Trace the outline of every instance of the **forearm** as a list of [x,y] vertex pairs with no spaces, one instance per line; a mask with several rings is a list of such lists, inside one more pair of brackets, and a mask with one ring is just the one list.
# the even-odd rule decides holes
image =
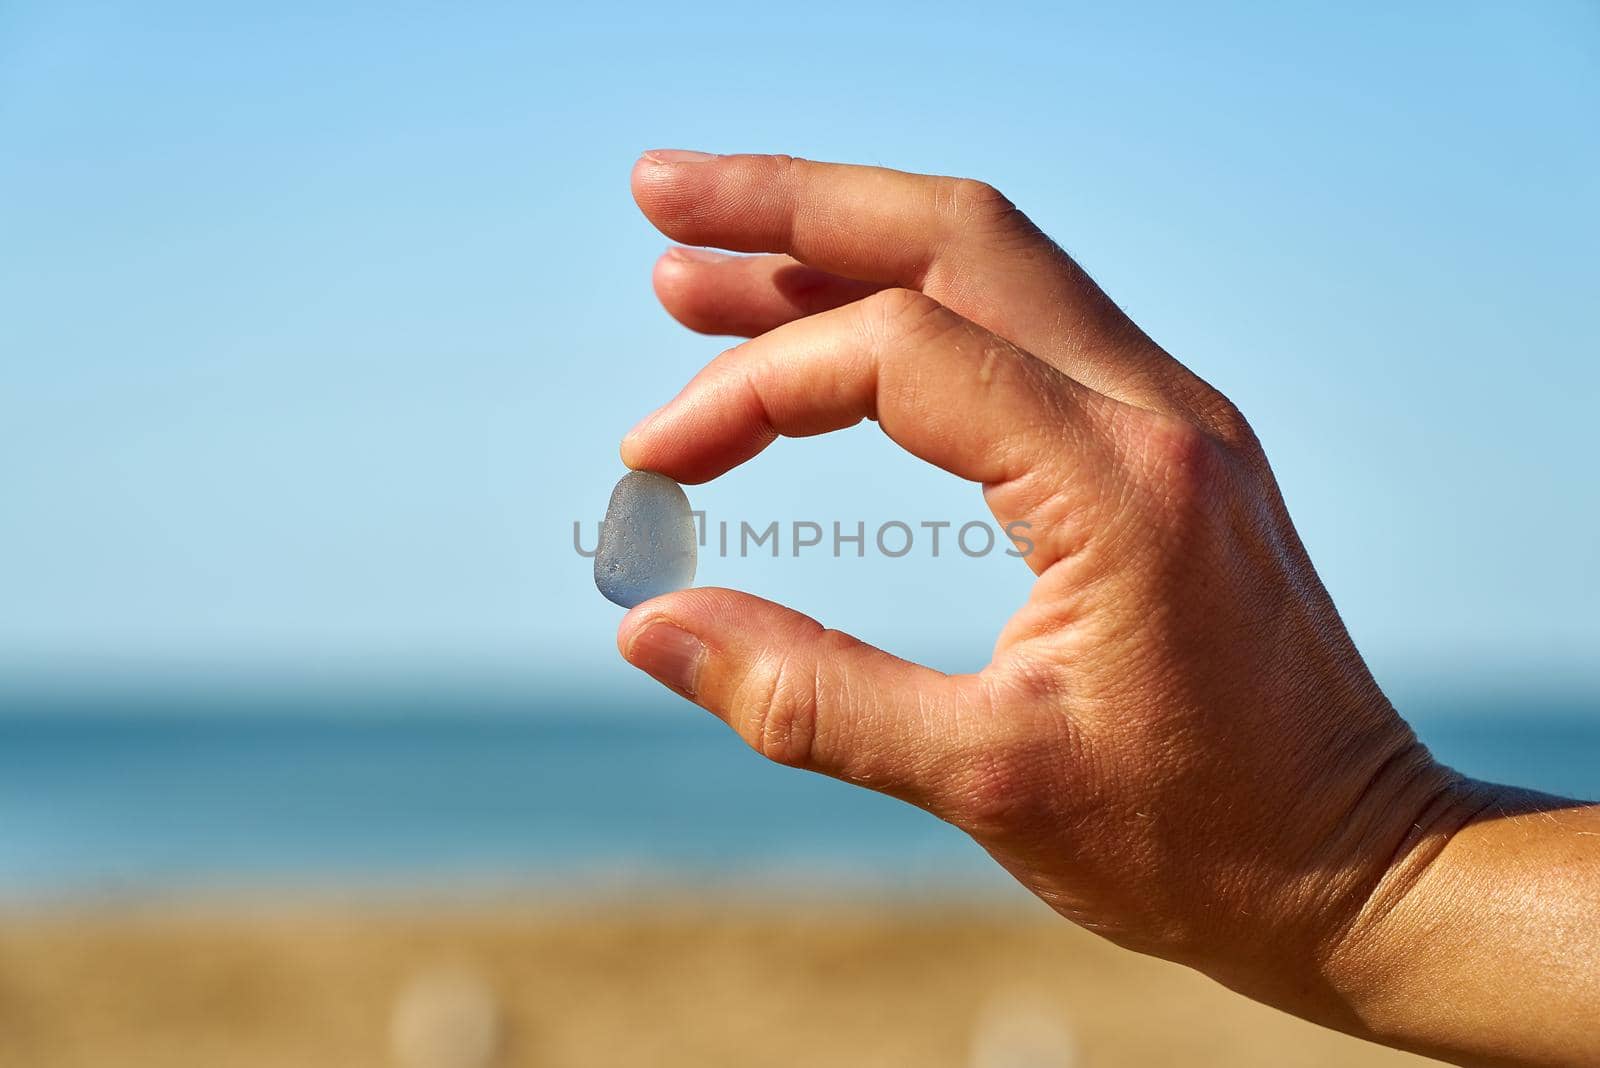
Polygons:
[[1464,824],[1432,834],[1423,826],[1344,943],[1331,969],[1361,1027],[1379,1041],[1468,1065],[1600,1065],[1600,807],[1476,783],[1464,784],[1455,802],[1472,810]]

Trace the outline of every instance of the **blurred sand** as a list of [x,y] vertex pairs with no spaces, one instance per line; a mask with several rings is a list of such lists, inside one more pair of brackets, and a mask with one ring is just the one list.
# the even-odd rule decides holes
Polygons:
[[1027,1068],[1392,1066],[1432,1064],[1345,1038],[1248,1002],[1190,971],[1118,950],[1037,909],[973,905],[693,903],[675,898],[651,904],[510,904],[440,907],[338,904],[133,907],[0,915],[0,1066],[58,1066],[478,1068],[520,1066],[894,1065],[930,1068]]

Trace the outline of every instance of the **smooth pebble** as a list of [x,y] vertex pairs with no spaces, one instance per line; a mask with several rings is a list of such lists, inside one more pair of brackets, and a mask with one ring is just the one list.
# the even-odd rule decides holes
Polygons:
[[601,527],[594,565],[595,585],[607,599],[628,609],[656,596],[688,587],[693,581],[696,565],[696,528],[687,497],[677,482],[655,472],[631,471],[615,486]]

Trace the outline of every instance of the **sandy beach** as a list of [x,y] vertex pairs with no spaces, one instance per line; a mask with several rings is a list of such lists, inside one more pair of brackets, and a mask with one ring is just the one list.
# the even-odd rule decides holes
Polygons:
[[173,905],[9,912],[0,921],[0,1064],[44,1068],[151,1066],[480,1068],[484,1066],[895,1065],[1001,1068],[1011,1066],[1352,1068],[1433,1064],[1346,1038],[1251,1003],[1190,971],[1118,950],[1037,909],[1015,903],[709,902],[667,895],[652,903],[554,902],[529,897],[467,906],[338,903]]

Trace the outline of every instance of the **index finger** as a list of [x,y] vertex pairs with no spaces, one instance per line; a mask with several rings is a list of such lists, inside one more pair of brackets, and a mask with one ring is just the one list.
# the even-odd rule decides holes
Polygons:
[[[868,417],[908,452],[963,478],[984,484],[988,503],[1002,523],[1024,520],[1041,529],[1054,525],[1040,508],[1069,515],[1113,482],[1115,455],[1109,443],[1120,406],[920,294],[891,288],[854,304],[789,323],[720,355],[698,374],[679,395],[624,438],[621,457],[630,467],[658,471],[682,482],[706,482],[758,454],[778,436],[803,437],[844,429]],[[1053,561],[1054,545],[1041,545],[1028,564],[1041,569]]]

